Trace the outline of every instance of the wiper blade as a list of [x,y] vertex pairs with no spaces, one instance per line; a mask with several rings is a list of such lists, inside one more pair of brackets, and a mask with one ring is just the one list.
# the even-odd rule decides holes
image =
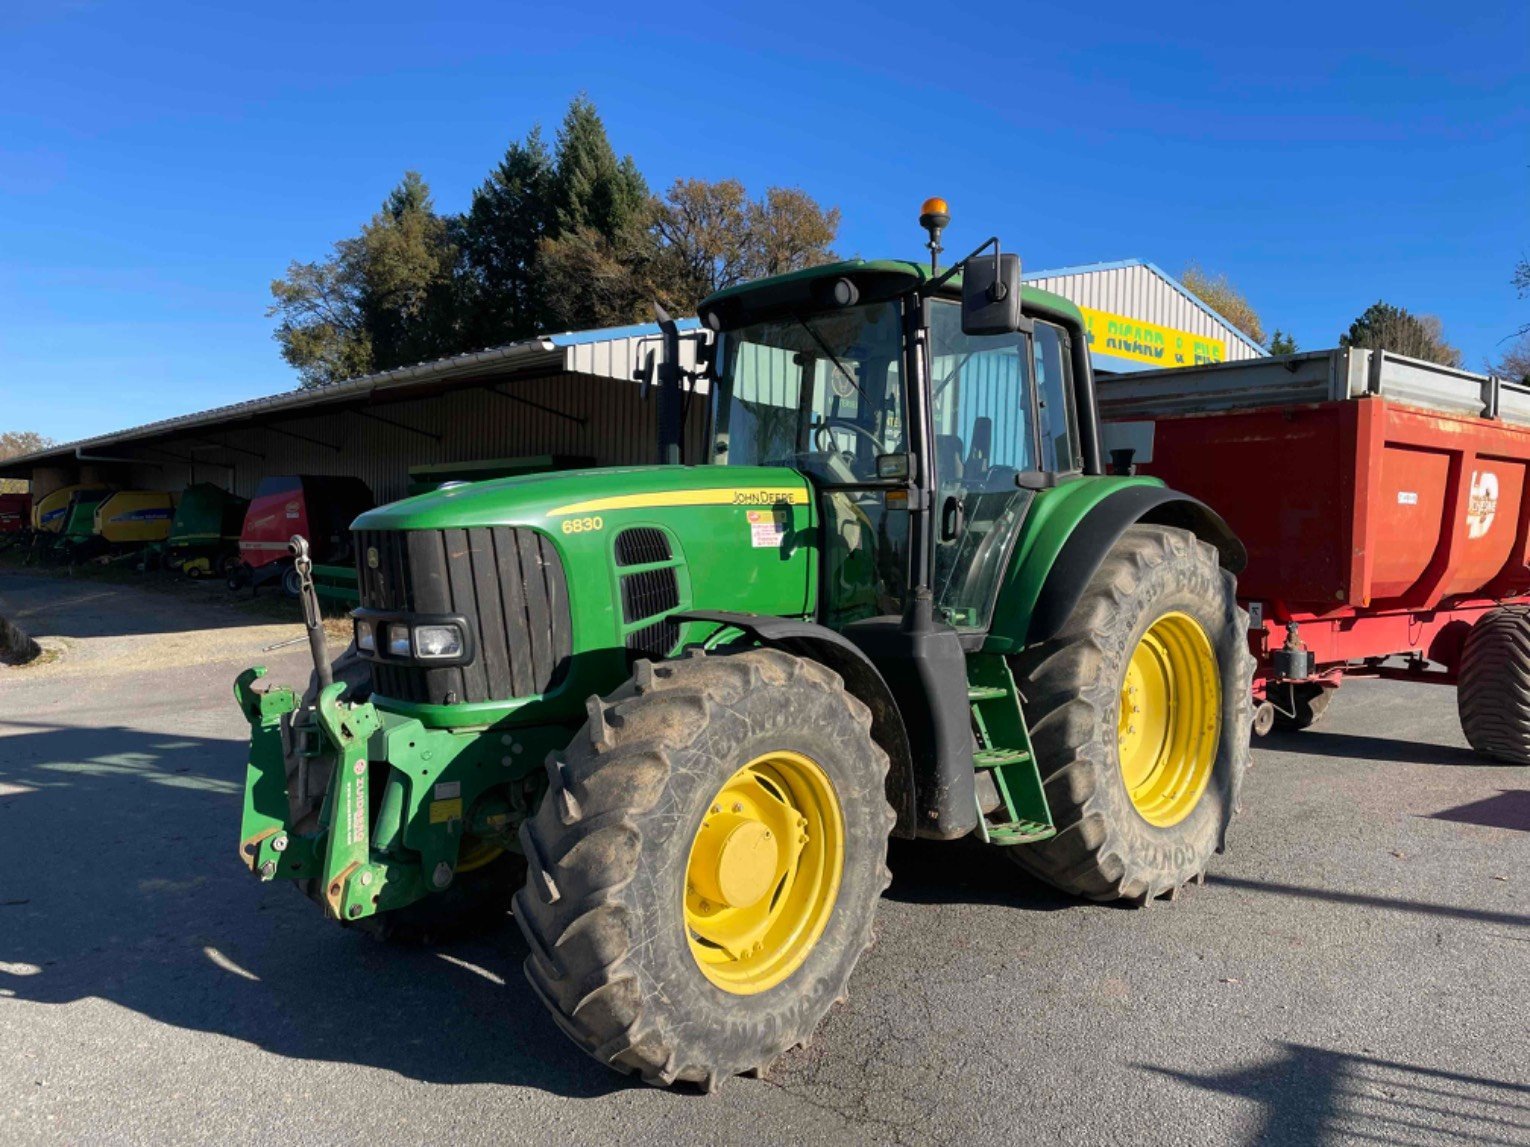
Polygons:
[[821,336],[806,320],[799,316],[793,314],[793,319],[805,330],[824,354],[841,374],[855,389],[867,403],[871,404],[870,398]]

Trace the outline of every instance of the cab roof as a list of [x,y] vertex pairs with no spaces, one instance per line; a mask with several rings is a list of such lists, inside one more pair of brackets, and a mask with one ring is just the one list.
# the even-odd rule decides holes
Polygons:
[[[862,302],[883,301],[910,292],[946,272],[932,272],[927,263],[898,260],[870,260],[856,259],[836,262],[735,285],[708,295],[697,308],[703,324],[718,329],[736,327],[746,321],[766,319],[777,313],[808,308],[828,308],[834,306],[831,291],[836,280],[849,279],[856,284]],[[1022,305],[1026,312],[1039,312],[1081,325],[1083,319],[1076,305],[1062,296],[1030,286],[1022,286]],[[959,272],[940,286],[939,297],[960,298],[962,277]]]

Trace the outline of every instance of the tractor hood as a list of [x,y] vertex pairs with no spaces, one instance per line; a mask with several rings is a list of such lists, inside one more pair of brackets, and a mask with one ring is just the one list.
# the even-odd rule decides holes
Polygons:
[[656,466],[578,471],[490,480],[427,493],[369,511],[355,520],[361,595],[360,625],[429,625],[433,619],[467,628],[466,652],[450,663],[423,664],[416,653],[391,660],[380,640],[369,659],[379,662],[375,683],[383,708],[407,712],[433,724],[484,723],[514,707],[537,704],[548,720],[576,719],[585,698],[623,678],[635,657],[663,658],[711,633],[716,625],[673,618],[688,609],[723,610],[788,617],[812,615],[818,566],[817,511],[806,478],[785,467]]

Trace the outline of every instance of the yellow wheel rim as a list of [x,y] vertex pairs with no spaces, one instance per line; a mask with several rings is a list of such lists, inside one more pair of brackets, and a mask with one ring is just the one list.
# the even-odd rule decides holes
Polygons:
[[459,859],[456,869],[457,874],[470,872],[484,867],[499,857],[505,851],[503,847],[477,837],[466,836],[459,851]]
[[1218,745],[1220,721],[1220,686],[1216,659],[1209,638],[1198,622],[1182,612],[1169,612],[1157,619],[1142,637],[1130,659],[1120,688],[1118,754],[1124,785],[1137,812],[1152,825],[1165,828],[1180,822],[1196,807],[1210,780]]
[[684,915],[691,951],[700,969],[715,986],[734,994],[753,995],[775,987],[800,967],[823,933],[836,901],[842,875],[845,837],[842,811],[831,780],[819,765],[802,754],[782,750],[756,758],[734,773],[715,795],[694,838],[687,861]]

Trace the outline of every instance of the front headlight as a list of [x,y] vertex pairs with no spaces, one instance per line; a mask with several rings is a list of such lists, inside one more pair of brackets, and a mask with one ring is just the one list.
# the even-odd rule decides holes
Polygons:
[[376,646],[376,636],[374,628],[371,622],[359,619],[355,624],[355,639],[358,651],[375,652]]
[[418,625],[414,630],[415,648],[416,656],[422,659],[446,659],[460,657],[464,650],[463,635],[456,625]]
[[387,650],[389,655],[401,658],[407,658],[411,655],[410,636],[409,626],[401,624],[390,624],[387,628]]

